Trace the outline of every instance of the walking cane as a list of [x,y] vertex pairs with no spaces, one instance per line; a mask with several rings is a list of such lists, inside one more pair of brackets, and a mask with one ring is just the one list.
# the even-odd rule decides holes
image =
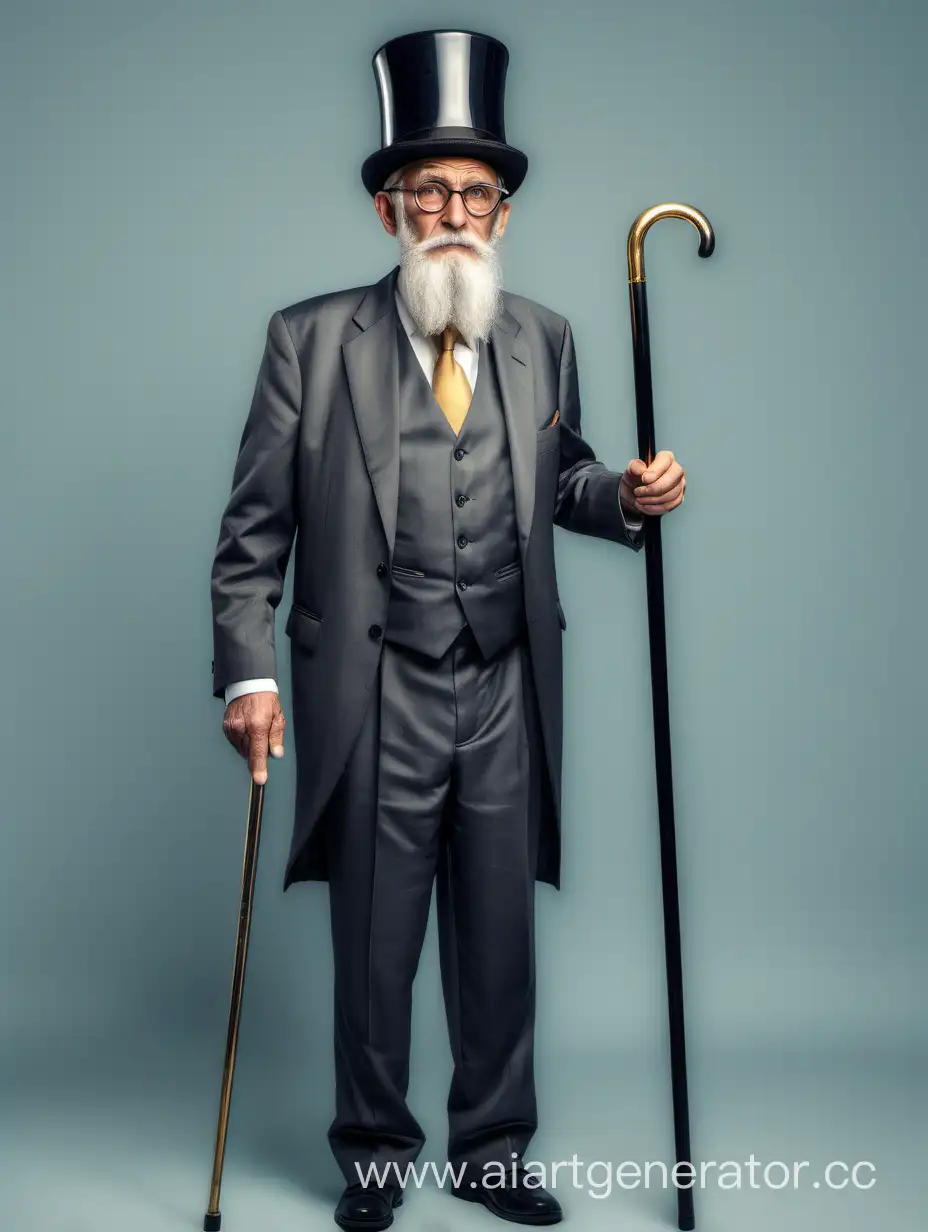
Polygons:
[[[692,1168],[686,1069],[680,921],[672,783],[671,754],[660,517],[644,519],[652,699],[668,1006],[676,1163],[688,1165],[685,1179],[696,1178]],[[699,256],[707,259],[714,251],[714,234],[708,219],[694,207],[676,202],[654,205],[639,215],[630,229],[627,246],[639,455],[649,466],[655,457],[654,424],[649,330],[643,246],[646,233],[655,222],[671,216],[689,221],[700,233]],[[692,1188],[678,1188],[678,1228],[684,1231],[696,1228]]]
[[227,1035],[213,1167],[208,1207],[203,1224],[204,1232],[218,1232],[221,1227],[219,1200],[241,1008],[260,835],[265,784],[257,785],[251,777],[246,831],[239,916],[236,940]]

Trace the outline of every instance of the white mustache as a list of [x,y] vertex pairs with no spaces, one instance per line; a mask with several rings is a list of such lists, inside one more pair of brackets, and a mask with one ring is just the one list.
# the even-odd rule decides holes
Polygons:
[[426,252],[444,246],[462,246],[470,248],[481,256],[485,256],[491,250],[492,245],[483,240],[464,232],[442,233],[418,242],[415,246],[418,252]]

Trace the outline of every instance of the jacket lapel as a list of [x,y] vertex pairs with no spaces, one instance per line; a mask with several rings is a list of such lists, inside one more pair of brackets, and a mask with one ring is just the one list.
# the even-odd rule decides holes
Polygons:
[[521,334],[521,325],[505,308],[490,333],[497,370],[509,443],[509,448],[513,477],[517,524],[523,561],[527,549],[534,511],[536,467],[536,451],[533,385],[530,350]]
[[342,344],[350,395],[370,479],[373,488],[389,550],[393,551],[395,537],[399,474],[399,415],[398,362],[396,336],[395,282],[399,266],[369,288],[352,318],[360,332]]

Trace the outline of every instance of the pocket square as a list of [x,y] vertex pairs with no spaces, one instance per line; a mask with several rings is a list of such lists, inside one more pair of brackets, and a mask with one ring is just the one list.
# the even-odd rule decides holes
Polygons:
[[556,409],[553,417],[548,424],[545,425],[543,430],[551,427],[558,422],[559,416],[559,409]]

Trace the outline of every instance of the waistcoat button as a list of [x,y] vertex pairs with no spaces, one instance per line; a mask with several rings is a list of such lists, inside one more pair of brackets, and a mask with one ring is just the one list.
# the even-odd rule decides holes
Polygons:
[[456,498],[456,503],[460,508],[466,503],[469,498],[464,495],[458,495]]
[[459,580],[457,584],[460,590],[466,590],[468,585],[467,581]]
[[463,548],[467,546],[468,540],[464,535],[460,535],[457,539],[457,544],[459,548]]
[[460,448],[456,448],[454,452],[454,458],[459,461],[462,460],[465,454],[464,450]]
[[386,564],[384,562],[380,562],[377,566],[376,572],[379,577],[385,576],[388,572]]
[[380,625],[376,624],[372,624],[369,628],[368,632],[370,637],[375,640],[381,637],[382,633],[382,629]]

